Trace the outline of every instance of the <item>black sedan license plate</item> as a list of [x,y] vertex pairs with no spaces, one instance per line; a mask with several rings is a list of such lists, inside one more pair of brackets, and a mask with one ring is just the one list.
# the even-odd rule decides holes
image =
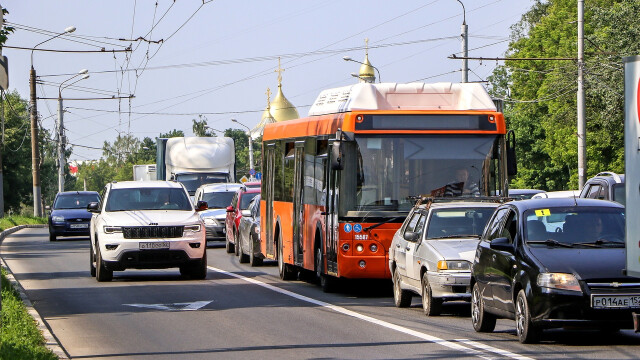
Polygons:
[[597,309],[622,308],[640,308],[640,295],[592,295],[592,299],[591,304],[592,308]]
[[139,249],[169,249],[169,242],[142,242],[140,243],[139,244]]

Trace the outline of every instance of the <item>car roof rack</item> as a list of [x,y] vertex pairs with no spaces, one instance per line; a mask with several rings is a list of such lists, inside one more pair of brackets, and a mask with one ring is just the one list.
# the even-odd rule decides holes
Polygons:
[[598,176],[611,176],[614,180],[617,183],[621,183],[622,181],[619,175],[613,172],[606,171],[604,172],[600,172],[595,175]]

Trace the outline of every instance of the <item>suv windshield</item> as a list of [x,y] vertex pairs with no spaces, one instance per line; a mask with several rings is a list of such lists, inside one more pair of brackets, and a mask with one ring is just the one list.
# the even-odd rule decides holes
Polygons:
[[208,208],[212,209],[213,208],[225,208],[231,205],[231,201],[235,193],[236,192],[231,191],[227,192],[218,192],[204,193],[202,199],[203,201],[207,202]]
[[484,207],[482,208],[457,208],[433,210],[431,217],[427,226],[427,239],[441,239],[459,237],[480,237],[488,220],[496,209],[492,207]]
[[562,244],[575,245],[591,244],[600,245],[609,244],[624,245],[625,219],[623,209],[606,207],[561,207],[557,208],[532,209],[525,211],[525,239],[528,243],[543,244],[549,240],[555,241]]
[[99,198],[97,194],[66,194],[64,195],[59,195],[56,199],[53,208],[56,209],[86,209],[88,204],[91,202],[99,202]]
[[121,211],[144,210],[175,210],[192,211],[191,204],[184,190],[180,188],[129,188],[127,189],[113,189],[110,191],[106,205],[106,211]]

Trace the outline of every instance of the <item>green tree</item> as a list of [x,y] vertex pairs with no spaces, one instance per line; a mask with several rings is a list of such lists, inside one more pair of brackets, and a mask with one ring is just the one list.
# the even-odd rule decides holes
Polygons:
[[181,130],[174,129],[167,133],[162,133],[158,136],[161,138],[181,137],[183,137],[185,136],[183,131]]
[[[498,67],[490,78],[492,95],[506,99],[505,113],[508,128],[515,130],[518,140],[519,175],[510,184],[515,187],[532,187],[550,190],[577,189],[576,91],[577,87],[577,65],[575,61],[507,60],[504,67]],[[638,18],[639,2],[632,0],[592,0],[585,9],[585,95],[586,101],[588,176],[606,170],[622,172],[624,168],[623,113],[623,75],[621,57],[636,54],[640,47],[635,40],[639,34]],[[573,0],[537,0],[532,7],[512,29],[511,40],[507,54],[508,58],[577,57],[577,3]]]
[[211,133],[207,131],[207,123],[208,119],[205,116],[201,115],[197,115],[199,116],[199,120],[193,119],[192,122],[193,120],[192,130],[195,136],[202,137],[211,137],[212,135]]

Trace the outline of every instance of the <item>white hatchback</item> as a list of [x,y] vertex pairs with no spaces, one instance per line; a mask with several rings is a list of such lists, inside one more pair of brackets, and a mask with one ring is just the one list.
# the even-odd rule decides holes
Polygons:
[[129,181],[108,183],[105,187],[102,196],[102,203],[90,203],[87,209],[93,213],[90,226],[91,245],[90,256],[90,273],[100,282],[113,280],[113,271],[123,271],[130,268],[149,269],[179,267],[181,274],[196,279],[206,278],[207,270],[206,245],[204,224],[197,211],[206,209],[206,203],[201,202],[196,209],[189,200],[189,196],[183,185],[177,182],[159,181],[150,181],[142,182]]

